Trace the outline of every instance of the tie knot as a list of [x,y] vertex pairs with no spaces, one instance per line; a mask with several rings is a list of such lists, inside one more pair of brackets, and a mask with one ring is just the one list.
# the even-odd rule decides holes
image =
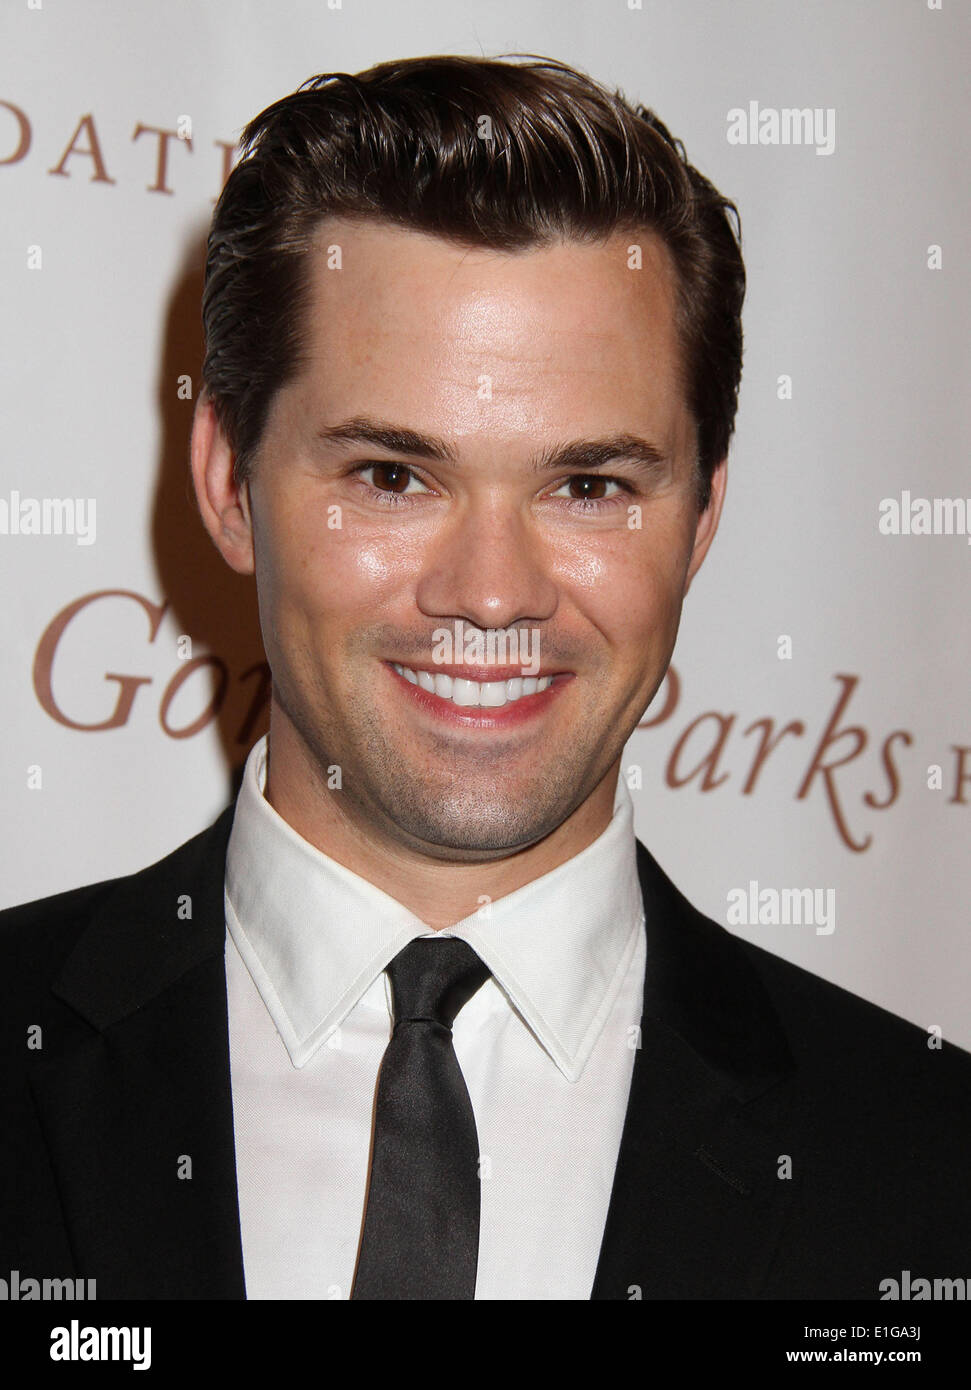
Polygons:
[[388,964],[387,971],[392,986],[395,1026],[408,1020],[431,1020],[450,1030],[459,1011],[489,976],[490,972],[470,945],[457,938],[415,938]]

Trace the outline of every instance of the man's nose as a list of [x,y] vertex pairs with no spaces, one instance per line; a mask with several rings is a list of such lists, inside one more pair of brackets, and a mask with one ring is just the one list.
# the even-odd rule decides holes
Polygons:
[[557,588],[550,570],[550,550],[518,507],[495,497],[477,504],[469,503],[447,521],[420,558],[421,571],[417,587],[417,605],[428,617],[460,618],[483,629],[507,628],[518,622],[546,622],[553,616],[557,603]]

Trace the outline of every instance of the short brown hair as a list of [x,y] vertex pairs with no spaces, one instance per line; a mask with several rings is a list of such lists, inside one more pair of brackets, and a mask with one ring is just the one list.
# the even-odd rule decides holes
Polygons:
[[444,55],[385,62],[356,75],[338,72],[314,77],[255,117],[243,132],[241,160],[230,174],[216,207],[208,242],[203,309],[205,337],[204,385],[236,457],[237,478],[248,476],[272,399],[300,367],[313,232],[325,217],[343,215],[381,220],[464,244],[509,251],[545,245],[556,239],[598,240],[620,230],[647,228],[661,236],[674,260],[685,397],[697,428],[699,508],[708,506],[712,471],[726,454],[734,427],[742,358],[741,310],[746,286],[738,209],[688,162],[683,146],[651,111],[610,92],[583,73],[553,60],[526,53],[527,63]]

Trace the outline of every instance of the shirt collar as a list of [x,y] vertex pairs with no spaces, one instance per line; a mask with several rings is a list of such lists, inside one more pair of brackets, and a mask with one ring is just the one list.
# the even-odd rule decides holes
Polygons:
[[[397,953],[413,938],[428,934],[429,927],[395,899],[308,843],[277,813],[264,796],[268,740],[264,737],[251,750],[244,772],[227,853],[225,893],[227,928],[259,991],[295,1067],[305,1066]],[[599,837],[572,859],[448,928],[447,934],[467,940],[490,969],[495,980],[562,1073],[572,1082],[578,1079],[615,1000],[643,926],[643,906],[637,870],[632,801],[624,779],[619,776],[612,819]]]

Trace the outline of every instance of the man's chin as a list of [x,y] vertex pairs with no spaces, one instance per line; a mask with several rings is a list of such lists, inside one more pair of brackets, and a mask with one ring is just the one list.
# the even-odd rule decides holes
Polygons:
[[560,808],[550,808],[543,811],[533,808],[531,814],[524,814],[525,799],[519,798],[508,802],[491,800],[486,808],[481,804],[464,808],[443,805],[443,801],[418,803],[414,801],[406,807],[399,805],[389,809],[397,834],[429,857],[450,861],[462,859],[487,860],[508,857],[541,841],[554,831],[565,817]]

